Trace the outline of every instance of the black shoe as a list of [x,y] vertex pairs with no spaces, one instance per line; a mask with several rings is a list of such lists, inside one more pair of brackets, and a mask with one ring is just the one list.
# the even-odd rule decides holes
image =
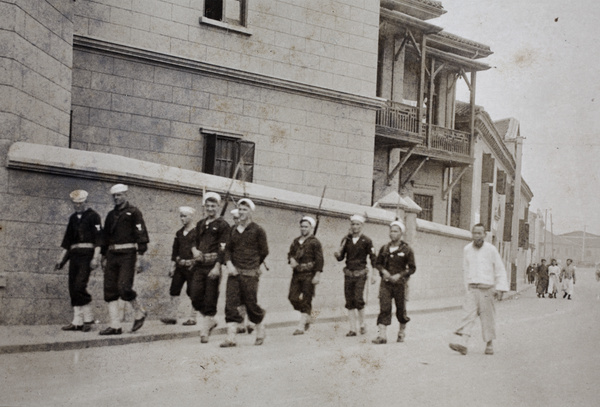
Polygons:
[[169,325],[173,325],[177,323],[177,320],[173,318],[161,318],[160,321],[165,324]]
[[182,325],[187,326],[193,326],[197,324],[197,322],[195,320],[189,319],[188,320],[182,323]]
[[567,298],[569,299],[567,300],[571,300],[571,295],[569,294]]
[[563,296],[563,299],[567,297],[567,292],[565,292]]
[[346,335],[346,337],[353,337],[357,336],[357,333],[354,331],[349,331]]
[[241,327],[237,327],[236,333],[239,334],[244,334],[246,333],[246,329],[247,328],[239,326]]
[[81,325],[76,325],[70,324],[66,326],[63,326],[61,329],[64,331],[81,331],[83,330],[83,326]]
[[248,324],[247,329],[248,334],[251,334],[254,330],[254,326],[250,325],[249,326]]
[[113,328],[109,327],[99,332],[99,335],[121,335],[122,333],[122,329],[120,328]]
[[84,322],[82,329],[83,332],[87,332],[91,331],[92,327],[90,326],[94,323],[90,322]]
[[141,328],[142,327],[147,316],[147,314],[145,311],[143,315],[140,319],[135,319],[132,327],[131,332],[135,332]]

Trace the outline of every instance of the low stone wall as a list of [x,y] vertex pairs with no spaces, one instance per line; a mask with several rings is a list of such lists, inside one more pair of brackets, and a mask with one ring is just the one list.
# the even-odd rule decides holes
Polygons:
[[[203,189],[224,193],[231,181],[223,178],[118,156],[24,143],[14,143],[8,154],[9,189],[1,210],[0,254],[4,261],[0,270],[0,280],[5,284],[0,289],[0,324],[47,324],[68,322],[71,317],[66,268],[56,272],[53,267],[68,217],[73,212],[67,194],[74,189],[85,189],[90,193],[89,204],[104,217],[112,207],[112,199],[108,192],[111,185],[118,181],[130,184],[129,201],[143,212],[151,240],[148,252],[144,257],[145,272],[136,277],[135,287],[150,313],[150,318],[160,318],[169,300],[168,291],[170,280],[167,276],[174,233],[180,226],[177,209],[181,204],[200,208]],[[262,275],[258,302],[270,312],[290,312],[292,308],[287,299],[291,271],[287,263],[287,252],[292,239],[298,235],[298,221],[304,214],[315,215],[321,198],[247,183],[234,182],[232,192],[236,199],[246,194],[258,204],[254,220],[266,229],[270,251],[266,263],[270,269]],[[416,254],[417,272],[411,280],[411,299],[421,299],[457,296],[461,287],[461,251],[468,237],[467,232],[417,220],[417,232],[413,244]],[[389,221],[394,220],[395,214],[384,210],[324,199],[318,237],[322,241],[325,258],[325,268],[314,304],[314,310],[343,315],[343,264],[336,261],[333,255],[349,225],[348,217],[355,212],[369,217],[364,232],[372,238],[377,248],[387,242]],[[102,272],[96,269],[90,281],[90,289],[97,318],[107,321],[106,309],[102,295]],[[369,294],[371,304],[376,303],[376,288],[371,285]],[[224,312],[224,295],[220,295],[219,314]],[[222,294],[226,286],[223,278]],[[228,212],[226,219],[232,221]]]

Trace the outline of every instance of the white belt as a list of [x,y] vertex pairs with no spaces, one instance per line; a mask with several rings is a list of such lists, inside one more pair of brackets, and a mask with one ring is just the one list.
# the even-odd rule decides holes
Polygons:
[[94,249],[94,247],[95,247],[93,243],[78,243],[70,246],[70,248],[71,250],[76,249]]
[[132,249],[136,249],[138,248],[137,243],[127,243],[123,244],[117,244],[109,245],[108,248],[110,250],[115,250]]

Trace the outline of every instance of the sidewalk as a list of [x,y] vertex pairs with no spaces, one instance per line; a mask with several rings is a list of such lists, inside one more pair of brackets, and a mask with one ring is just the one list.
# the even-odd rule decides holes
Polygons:
[[[165,340],[199,337],[199,326],[165,325],[157,320],[147,320],[142,328],[135,333],[130,333],[131,321],[124,322],[123,335],[109,336],[98,336],[99,329],[106,327],[104,324],[94,325],[91,332],[63,332],[60,325],[12,326],[0,326],[0,354],[83,349],[91,347],[110,346]],[[448,298],[408,301],[407,306],[409,313],[421,313],[446,311],[460,309],[464,297],[452,297]],[[268,328],[293,326],[297,324],[298,314],[294,311],[288,312],[268,313],[264,320]],[[345,310],[341,309],[323,310],[317,317],[315,323],[325,323],[341,321],[345,321]],[[224,316],[217,316],[218,327],[214,329],[212,335],[226,334]],[[378,304],[373,304],[366,307],[366,316],[375,317],[378,312]],[[519,292],[511,292],[506,294],[504,299],[509,299],[515,296]],[[521,291],[531,288],[533,286],[525,286]]]

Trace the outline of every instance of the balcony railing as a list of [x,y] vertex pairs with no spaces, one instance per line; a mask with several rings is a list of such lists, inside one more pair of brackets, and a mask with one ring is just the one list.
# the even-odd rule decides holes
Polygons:
[[470,155],[470,134],[468,133],[442,127],[438,126],[432,126],[431,148],[454,153],[466,155]]
[[377,112],[376,123],[378,125],[397,130],[401,130],[412,133],[418,134],[418,128],[417,109],[415,107],[392,101],[388,101],[388,106],[382,109]]
[[[386,107],[377,111],[376,122],[377,125],[390,129],[408,133],[421,139],[421,143],[425,145],[427,144],[426,136],[427,124],[423,123],[422,134],[418,135],[418,117],[417,108],[415,107],[392,101],[388,101]],[[433,125],[431,131],[431,148],[437,150],[470,156],[470,134],[465,132],[446,128],[439,126]]]

